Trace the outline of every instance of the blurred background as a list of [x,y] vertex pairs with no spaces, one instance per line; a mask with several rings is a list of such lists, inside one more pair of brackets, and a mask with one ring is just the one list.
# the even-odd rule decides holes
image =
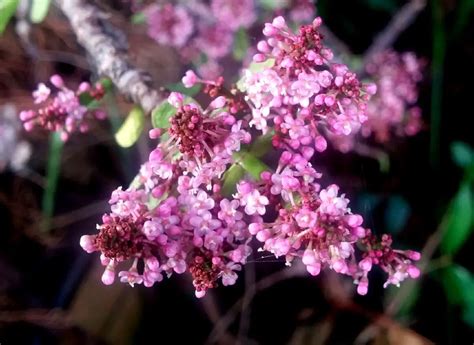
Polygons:
[[[382,144],[370,141],[371,153],[355,152],[343,153],[331,147],[313,162],[328,180],[338,184],[351,200],[352,210],[363,215],[367,225],[377,233],[391,233],[397,247],[422,251],[421,279],[403,282],[401,287],[383,288],[383,275],[374,271],[368,296],[357,296],[352,281],[328,273],[313,279],[298,265],[288,270],[282,261],[255,252],[234,286],[216,289],[202,299],[195,299],[189,276],[175,276],[149,288],[119,284],[104,287],[100,280],[102,269],[96,255],[87,255],[79,246],[80,235],[95,233],[95,225],[107,210],[110,193],[119,185],[128,186],[153,145],[142,137],[135,146],[127,149],[117,146],[114,135],[133,105],[113,91],[105,97],[103,104],[109,116],[107,120],[95,123],[87,134],[74,135],[63,145],[45,132],[37,131],[26,133],[16,119],[19,111],[33,107],[31,92],[54,73],[61,74],[70,86],[98,78],[90,58],[78,44],[68,22],[54,5],[47,6],[47,15],[39,21],[31,18],[31,1],[25,1],[7,21],[7,0],[0,3],[0,53],[0,344],[132,344],[153,343],[170,344],[471,344],[474,340],[474,243],[471,235],[474,223],[474,159],[472,125],[472,103],[474,72],[474,0],[403,1],[399,0],[320,0],[309,9],[323,18],[330,33],[340,40],[328,39],[341,54],[341,58],[355,68],[360,68],[363,56],[374,40],[396,16],[405,16],[391,48],[399,52],[413,52],[425,62],[417,102],[422,112],[422,128],[415,136],[395,137]],[[178,49],[161,44],[147,35],[147,21],[142,12],[151,2],[110,0],[95,2],[108,16],[109,21],[125,33],[131,59],[136,65],[150,73],[157,87],[168,87],[178,81],[191,64]],[[237,82],[238,68],[260,36],[262,23],[276,14],[288,12],[301,1],[281,1],[255,0],[260,22],[236,35],[230,57],[219,59],[220,72]]]

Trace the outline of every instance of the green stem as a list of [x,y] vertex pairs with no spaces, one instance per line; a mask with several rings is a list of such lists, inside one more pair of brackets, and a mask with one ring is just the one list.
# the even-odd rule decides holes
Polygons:
[[61,140],[59,132],[54,132],[50,135],[47,167],[46,186],[43,194],[42,205],[43,221],[41,229],[44,233],[50,231],[51,219],[54,213],[55,199],[60,171],[61,157],[63,145],[63,141]]
[[441,127],[442,103],[443,79],[443,68],[445,59],[446,41],[446,34],[444,25],[443,10],[441,0],[434,0],[432,3],[432,17],[433,29],[432,42],[433,46],[432,75],[431,109],[431,126],[430,131],[431,135],[430,140],[430,160],[433,168],[439,168],[440,131]]

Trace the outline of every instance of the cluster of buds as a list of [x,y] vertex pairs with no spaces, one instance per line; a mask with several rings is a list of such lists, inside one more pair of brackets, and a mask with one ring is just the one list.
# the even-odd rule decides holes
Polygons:
[[257,72],[246,70],[239,86],[246,94],[246,98],[252,106],[252,119],[249,123],[263,132],[274,130],[274,147],[300,153],[307,159],[311,158],[315,151],[323,152],[327,146],[325,136],[327,132],[335,135],[348,136],[357,133],[367,118],[367,103],[376,90],[375,84],[362,84],[354,73],[347,66],[332,62],[333,52],[323,44],[323,38],[319,30],[322,23],[321,18],[316,18],[311,25],[302,26],[297,33],[293,33],[288,27],[283,17],[276,17],[272,23],[266,23],[263,33],[267,39],[258,43],[257,47],[259,51],[254,57],[254,61],[263,64],[264,68]]
[[[362,84],[346,66],[331,62],[333,53],[324,46],[318,29],[322,21],[318,18],[295,34],[290,31],[282,17],[277,17],[263,29],[268,40],[259,43],[255,60],[264,63],[260,72],[247,72],[241,83],[244,94],[235,89],[224,90],[224,79],[204,80],[189,70],[181,81],[187,88],[199,83],[204,84],[203,90],[211,99],[207,107],[203,107],[194,100],[176,92],[169,94],[168,102],[175,109],[167,127],[152,129],[149,134],[152,139],[160,139],[131,187],[124,191],[120,188],[113,192],[110,202],[111,212],[104,215],[97,234],[82,236],[81,245],[88,252],[99,251],[105,270],[102,280],[106,285],[113,282],[122,263],[129,262],[130,268],[118,272],[121,282],[150,286],[168,276],[187,272],[192,276],[196,297],[202,297],[210,287],[235,284],[237,274],[251,254],[251,240],[256,239],[261,245],[258,251],[266,251],[290,265],[296,260],[301,260],[311,275],[316,276],[325,268],[350,277],[357,286],[357,293],[364,295],[368,290],[368,273],[376,265],[388,274],[386,285],[397,285],[408,277],[417,278],[420,273],[414,262],[420,259],[420,253],[393,249],[391,237],[387,235],[379,237],[363,226],[363,217],[350,211],[348,198],[333,184],[323,188],[320,184],[321,174],[309,162],[315,151],[326,150],[325,134],[352,136],[358,132],[367,118],[367,104],[375,89],[374,84]],[[270,168],[261,162],[259,173],[251,172],[243,157],[251,157],[253,162],[258,161],[251,151],[257,141],[251,126],[271,135],[274,152],[280,158]],[[234,182],[235,194],[227,193],[225,186],[229,169],[239,165],[248,172]]]
[[[223,285],[232,285],[237,278],[236,271],[241,269],[251,251],[248,244],[251,239],[246,222],[243,218],[242,206],[238,201],[225,198],[220,193],[222,175],[232,161],[232,154],[240,150],[241,144],[249,143],[251,138],[244,125],[227,111],[228,103],[225,96],[216,96],[204,111],[197,102],[186,102],[183,94],[171,93],[167,101],[176,108],[176,113],[170,120],[170,125],[165,134],[159,129],[150,130],[150,137],[155,139],[166,134],[166,139],[161,141],[151,153],[148,161],[141,167],[136,186],[125,191],[118,189],[111,196],[111,213],[104,215],[102,224],[98,226],[99,234],[82,236],[81,244],[87,252],[100,251],[102,262],[106,267],[102,280],[107,285],[114,281],[116,268],[122,261],[131,261],[131,268],[118,273],[121,280],[132,285],[142,283],[148,287],[162,279],[163,275],[180,274],[188,272],[192,275],[197,297],[203,297],[207,289],[215,287],[220,280]],[[143,271],[137,272],[138,261],[143,261]]]
[[[421,110],[416,104],[418,97],[418,84],[422,78],[422,72],[424,65],[424,61],[418,58],[412,53],[406,53],[400,54],[394,51],[389,50],[374,55],[367,63],[365,67],[366,74],[377,86],[377,93],[371,98],[366,110],[367,120],[362,124],[360,132],[362,136],[366,138],[371,137],[380,144],[387,144],[395,135],[400,137],[407,136],[412,136],[418,133],[422,127]],[[355,135],[343,136],[335,134],[330,134],[330,139],[333,145],[341,151],[346,152],[352,149],[358,139]]]
[[50,80],[53,90],[43,83],[39,84],[37,89],[33,93],[34,102],[42,107],[38,109],[21,111],[20,116],[25,130],[32,131],[36,126],[51,131],[57,131],[61,133],[61,138],[64,142],[69,138],[70,134],[77,131],[86,132],[89,128],[89,121],[96,119],[102,120],[106,118],[105,111],[98,109],[90,109],[85,105],[81,103],[81,97],[98,101],[102,99],[105,93],[104,87],[101,83],[97,83],[93,86],[86,82],[82,82],[76,91],[74,91],[66,87],[62,78],[58,75],[53,75]]

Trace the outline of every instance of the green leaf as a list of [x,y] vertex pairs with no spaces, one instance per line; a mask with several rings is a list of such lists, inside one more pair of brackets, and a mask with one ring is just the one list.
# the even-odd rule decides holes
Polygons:
[[446,294],[448,300],[450,304],[464,306],[470,306],[474,307],[474,294],[471,293],[474,291],[474,277],[467,269],[459,265],[454,264],[442,270],[442,276],[441,274],[442,281]]
[[131,18],[132,25],[133,24],[142,24],[146,23],[146,17],[144,13],[142,12],[138,12],[134,14],[133,14]]
[[259,0],[260,5],[266,10],[275,10],[282,9],[288,7],[288,0]]
[[223,184],[221,190],[221,194],[225,196],[229,196],[236,191],[236,186],[237,184],[242,178],[245,174],[245,171],[243,167],[239,164],[233,164],[225,173],[223,177]]
[[169,119],[176,113],[177,109],[171,105],[168,101],[163,101],[159,106],[152,111],[152,124],[154,128],[169,128],[170,126]]
[[249,49],[249,38],[246,29],[242,28],[240,28],[236,33],[234,37],[233,55],[234,59],[238,61],[242,61],[245,57],[247,53],[248,47]]
[[238,152],[234,154],[234,158],[236,159],[236,163],[239,163],[243,167],[245,171],[249,173],[254,179],[259,180],[260,176],[263,171],[270,171],[269,167],[259,159],[250,153],[248,152]]
[[118,144],[122,147],[128,148],[135,144],[142,132],[144,127],[144,113],[141,108],[136,106],[131,111],[126,119],[120,128],[115,135],[115,138]]
[[455,16],[456,20],[455,24],[453,26],[453,35],[456,36],[460,34],[464,30],[466,26],[469,22],[469,20],[472,16],[472,12],[474,11],[474,0],[459,0],[457,7],[457,12]]
[[[404,317],[409,316],[412,312],[420,295],[421,291],[421,281],[417,279],[418,280],[411,280],[405,281],[402,288],[409,292],[405,298],[399,300],[399,303],[396,309],[396,314],[400,317]],[[393,302],[394,298],[397,298],[401,289],[391,284],[387,289],[386,299],[385,303],[389,306]]]
[[31,21],[34,23],[40,23],[43,21],[47,14],[51,3],[51,0],[32,0],[30,14]]
[[468,167],[469,165],[473,164],[474,160],[474,153],[472,149],[468,144],[461,142],[453,142],[451,145],[451,155],[453,160],[459,167],[464,168]]
[[187,88],[180,82],[178,83],[170,84],[165,87],[167,89],[171,91],[178,92],[190,97],[192,97],[199,93],[202,87],[202,85],[200,84],[196,84],[192,87],[191,88]]
[[454,255],[468,238],[473,228],[473,206],[472,193],[470,184],[465,182],[461,186],[455,197],[451,202],[447,212],[444,217],[445,229],[441,244],[441,249],[444,254]]
[[472,327],[474,324],[474,276],[465,268],[459,265],[452,265],[442,270],[441,274],[442,283],[449,303],[453,305],[459,305],[462,310],[462,317],[465,322]]
[[404,226],[405,226],[411,211],[410,206],[404,198],[398,195],[389,198],[387,207],[385,211],[385,226],[387,231],[391,233],[395,234],[402,230]]
[[254,156],[258,158],[262,157],[272,149],[272,140],[274,133],[270,132],[262,136],[259,136],[251,146],[249,152]]
[[251,72],[256,73],[272,67],[273,67],[275,63],[275,59],[271,58],[268,59],[262,62],[252,62],[249,66],[248,68]]
[[471,327],[474,328],[474,303],[469,304],[464,307],[462,315],[463,321]]
[[0,34],[2,34],[11,18],[14,14],[18,5],[19,0],[0,0]]
[[55,200],[61,165],[61,159],[64,143],[61,139],[60,132],[52,132],[50,135],[46,179],[46,184],[42,199],[42,211],[44,219],[41,228],[42,231],[46,232],[50,230],[51,219],[54,213]]
[[[166,99],[158,106],[152,111],[152,124],[154,128],[169,128],[170,126],[169,119],[176,113],[177,109],[170,104]],[[187,95],[184,99],[184,104],[193,104],[200,107],[198,102],[193,98]]]
[[102,86],[104,88],[105,92],[111,92],[113,89],[113,83],[110,79],[106,78],[101,78],[99,81],[99,82]]

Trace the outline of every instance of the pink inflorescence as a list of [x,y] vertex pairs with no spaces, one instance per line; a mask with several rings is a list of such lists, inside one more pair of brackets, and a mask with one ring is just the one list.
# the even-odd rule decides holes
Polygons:
[[86,82],[81,83],[76,91],[74,91],[66,87],[62,78],[58,75],[54,75],[49,79],[56,93],[52,95],[52,89],[47,86],[43,83],[39,84],[37,90],[33,92],[34,103],[43,106],[36,110],[28,110],[20,112],[19,116],[23,123],[24,128],[28,131],[32,130],[36,127],[40,127],[50,131],[60,131],[62,140],[65,141],[69,138],[70,134],[76,131],[85,132],[89,129],[89,121],[95,119],[103,120],[106,116],[104,111],[97,109],[91,110],[81,103],[80,97],[84,95],[93,100],[101,100],[105,92],[102,84],[98,83],[93,86]]
[[[235,283],[239,271],[251,253],[250,241],[254,238],[262,245],[259,251],[267,251],[291,265],[296,260],[301,260],[311,275],[315,276],[326,269],[351,277],[361,295],[368,293],[368,274],[376,265],[388,275],[385,285],[398,285],[407,278],[417,278],[421,271],[412,263],[420,259],[420,253],[393,249],[390,235],[376,236],[363,225],[363,217],[350,211],[348,198],[333,184],[323,188],[319,182],[322,175],[309,163],[315,148],[321,151],[326,148],[320,130],[350,134],[360,127],[368,98],[375,87],[361,84],[345,66],[329,63],[331,52],[322,46],[318,20],[295,35],[288,31],[282,18],[278,18],[264,28],[269,40],[258,45],[265,56],[256,59],[265,60],[270,53],[275,63],[247,79],[247,95],[240,94],[236,89],[224,90],[222,76],[215,81],[201,79],[192,71],[187,71],[182,81],[187,88],[201,82],[212,101],[205,108],[176,91],[170,94],[167,101],[176,109],[167,128],[150,130],[150,138],[161,140],[142,167],[132,187],[124,191],[120,188],[113,192],[111,199],[111,212],[103,216],[102,224],[98,226],[99,234],[82,236],[81,245],[87,252],[100,251],[102,264],[106,267],[103,277],[104,283],[111,284],[123,262],[130,262],[130,269],[118,272],[121,282],[150,286],[168,276],[188,272],[192,276],[197,298],[205,295],[207,289]],[[273,143],[279,157],[272,168],[264,169],[258,178],[243,177],[235,183],[235,194],[225,195],[224,174],[231,166],[240,165],[246,169],[245,157],[253,157],[250,124],[265,131],[275,131]]]
[[373,265],[378,265],[389,275],[385,287],[389,284],[397,285],[407,277],[418,278],[419,271],[412,262],[418,260],[420,255],[412,251],[399,251],[391,248],[391,237],[384,234],[380,240],[367,229],[362,226],[363,220],[360,215],[353,214],[348,206],[349,202],[345,195],[339,193],[339,187],[334,184],[322,189],[318,181],[321,176],[302,155],[284,151],[281,155],[277,169],[274,173],[266,172],[262,173],[261,182],[257,184],[244,181],[237,186],[238,192],[235,196],[245,207],[245,213],[264,215],[271,207],[278,215],[271,221],[259,219],[249,225],[249,232],[264,244],[261,249],[272,253],[277,257],[284,257],[288,266],[297,258],[301,259],[310,274],[316,276],[324,269],[330,269],[338,273],[351,276],[357,285],[359,294],[366,294],[368,286],[367,274]]
[[246,91],[247,98],[253,108],[251,124],[264,132],[275,129],[274,145],[280,148],[302,153],[307,158],[311,157],[316,149],[320,152],[325,150],[327,145],[324,135],[326,132],[348,136],[358,132],[367,118],[366,110],[369,99],[376,91],[375,84],[364,84],[359,81],[355,73],[351,72],[347,66],[332,62],[333,52],[325,46],[319,28],[322,22],[320,18],[316,18],[311,25],[302,26],[297,33],[293,33],[288,27],[283,17],[277,17],[270,23],[265,24],[263,32],[267,39],[258,43],[259,53],[254,56],[254,61],[262,63],[267,67],[258,72],[246,71],[241,83],[241,88]]
[[417,84],[421,81],[424,62],[419,59],[412,53],[406,53],[400,54],[393,51],[386,51],[376,55],[367,63],[366,68],[367,73],[374,81],[377,85],[378,89],[377,95],[370,102],[367,110],[368,120],[364,125],[361,133],[366,136],[374,135],[377,141],[382,142],[389,141],[391,131],[400,136],[410,135],[414,135],[421,129],[421,109],[415,105],[418,99],[418,89]]
[[[140,187],[123,190],[119,188],[113,193],[111,199],[111,213],[104,215],[102,224],[98,226],[99,234],[81,237],[81,245],[87,252],[100,251],[102,262],[106,267],[102,280],[107,285],[114,281],[116,268],[122,261],[131,261],[131,268],[118,274],[122,282],[150,286],[163,278],[163,274],[170,276],[173,272],[179,274],[186,272],[191,273],[197,297],[203,296],[206,290],[216,286],[219,279],[223,285],[232,285],[237,277],[236,271],[240,270],[251,250],[248,244],[250,238],[240,203],[220,196],[220,181],[227,165],[232,162],[232,153],[240,150],[240,145],[250,141],[250,135],[242,127],[242,123],[225,110],[228,101],[222,96],[216,97],[204,111],[195,103],[185,104],[183,95],[171,92],[168,102],[177,108],[176,113],[170,120],[167,140],[162,141],[150,155],[149,160],[142,166],[137,181]],[[151,206],[148,200],[150,196],[160,201],[157,206]],[[161,133],[157,129],[150,131],[150,137],[157,138]],[[138,270],[138,261],[143,261],[143,269]]]
[[226,27],[233,31],[237,30],[240,28],[248,28],[256,21],[256,14],[254,0],[241,0],[237,1],[233,0],[211,0],[211,6],[212,14],[221,25]]
[[[385,145],[394,135],[401,136],[412,136],[419,132],[422,127],[421,110],[416,104],[418,97],[418,84],[422,77],[422,71],[424,64],[423,60],[418,59],[413,53],[406,53],[400,54],[391,50],[375,54],[366,64],[365,69],[368,76],[377,86],[377,93],[370,100],[367,106],[367,120],[362,125],[360,132],[363,137],[372,137],[378,142]],[[333,145],[341,151],[346,152],[352,149],[358,139],[355,134],[347,136],[343,136],[335,134],[329,134],[330,139]]]
[[159,4],[153,4],[145,9],[144,13],[146,17],[148,25],[148,35],[160,44],[173,46],[179,48],[185,45],[194,30],[194,26],[193,19],[185,8],[179,5],[175,6],[171,4],[157,5]]

